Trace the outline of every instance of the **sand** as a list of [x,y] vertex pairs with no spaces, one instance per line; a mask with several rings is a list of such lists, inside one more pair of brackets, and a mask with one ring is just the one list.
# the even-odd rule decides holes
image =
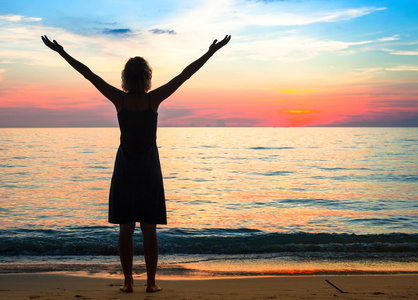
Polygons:
[[[163,291],[156,293],[145,293],[145,280],[136,280],[135,285],[135,291],[129,294],[118,291],[122,279],[54,274],[8,274],[0,276],[0,299],[9,299],[13,300],[26,299],[134,299],[270,299],[418,299],[418,275],[393,275],[319,276],[304,276],[237,278],[198,279],[171,279],[157,280]],[[326,279],[344,292],[343,294],[326,282]]]

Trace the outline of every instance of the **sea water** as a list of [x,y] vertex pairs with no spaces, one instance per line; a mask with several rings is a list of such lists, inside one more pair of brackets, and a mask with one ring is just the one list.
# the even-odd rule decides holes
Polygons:
[[[418,273],[418,128],[158,128],[158,143],[166,193],[168,225],[158,226],[160,250],[160,276],[214,276],[237,275],[398,273]],[[92,273],[120,274],[117,246],[118,226],[107,223],[108,195],[114,160],[119,142],[119,128],[3,128],[0,132],[0,272],[86,271]],[[135,236],[135,273],[141,277],[145,271],[142,253],[140,229]]]

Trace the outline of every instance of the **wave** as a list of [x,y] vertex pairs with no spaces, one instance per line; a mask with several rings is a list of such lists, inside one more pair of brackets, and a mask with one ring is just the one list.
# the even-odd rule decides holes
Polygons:
[[[159,229],[160,254],[250,254],[287,253],[301,254],[310,252],[315,253],[339,253],[346,255],[350,253],[361,253],[365,256],[379,254],[383,257],[394,255],[402,255],[418,260],[418,234],[408,234],[400,233],[359,235],[353,234],[311,233],[302,232],[292,233],[274,233],[242,228],[240,229],[204,229],[200,230],[184,229]],[[59,255],[118,255],[117,244],[118,233],[115,227],[96,226],[92,227],[85,227],[67,228],[60,230],[48,230],[22,229],[0,230],[0,256],[31,255],[46,255],[50,256]],[[137,233],[135,237],[137,244],[141,242],[142,236]],[[142,254],[142,247],[136,247],[136,254]]]

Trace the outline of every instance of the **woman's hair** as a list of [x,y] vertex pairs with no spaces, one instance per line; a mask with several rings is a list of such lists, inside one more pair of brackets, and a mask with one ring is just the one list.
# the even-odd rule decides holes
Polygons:
[[129,59],[126,64],[122,72],[122,89],[127,92],[130,93],[146,92],[150,90],[151,86],[152,70],[149,65],[147,61],[143,58],[138,56]]

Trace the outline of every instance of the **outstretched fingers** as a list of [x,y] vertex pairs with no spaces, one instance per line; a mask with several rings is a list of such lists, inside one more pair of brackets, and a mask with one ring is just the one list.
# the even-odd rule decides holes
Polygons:
[[220,42],[223,43],[227,44],[230,40],[231,39],[231,35],[226,35],[225,38]]
[[41,38],[45,45],[47,43],[48,39],[46,35],[45,36],[41,36]]
[[48,38],[45,34],[44,36],[41,36],[42,40],[46,46],[50,47],[50,49],[52,45],[53,47],[53,44]]
[[55,40],[53,40],[53,42],[50,41],[46,35],[42,36],[41,35],[42,40],[46,46],[55,51],[59,52],[63,50],[63,47]]
[[217,39],[215,40],[214,41],[210,47],[210,50],[213,50],[215,52],[224,46],[230,41],[231,37],[231,35],[226,35],[224,39],[221,41],[219,43]]
[[218,43],[217,44],[219,48],[223,47],[224,46],[230,41],[231,37],[230,35],[226,35],[224,39]]

